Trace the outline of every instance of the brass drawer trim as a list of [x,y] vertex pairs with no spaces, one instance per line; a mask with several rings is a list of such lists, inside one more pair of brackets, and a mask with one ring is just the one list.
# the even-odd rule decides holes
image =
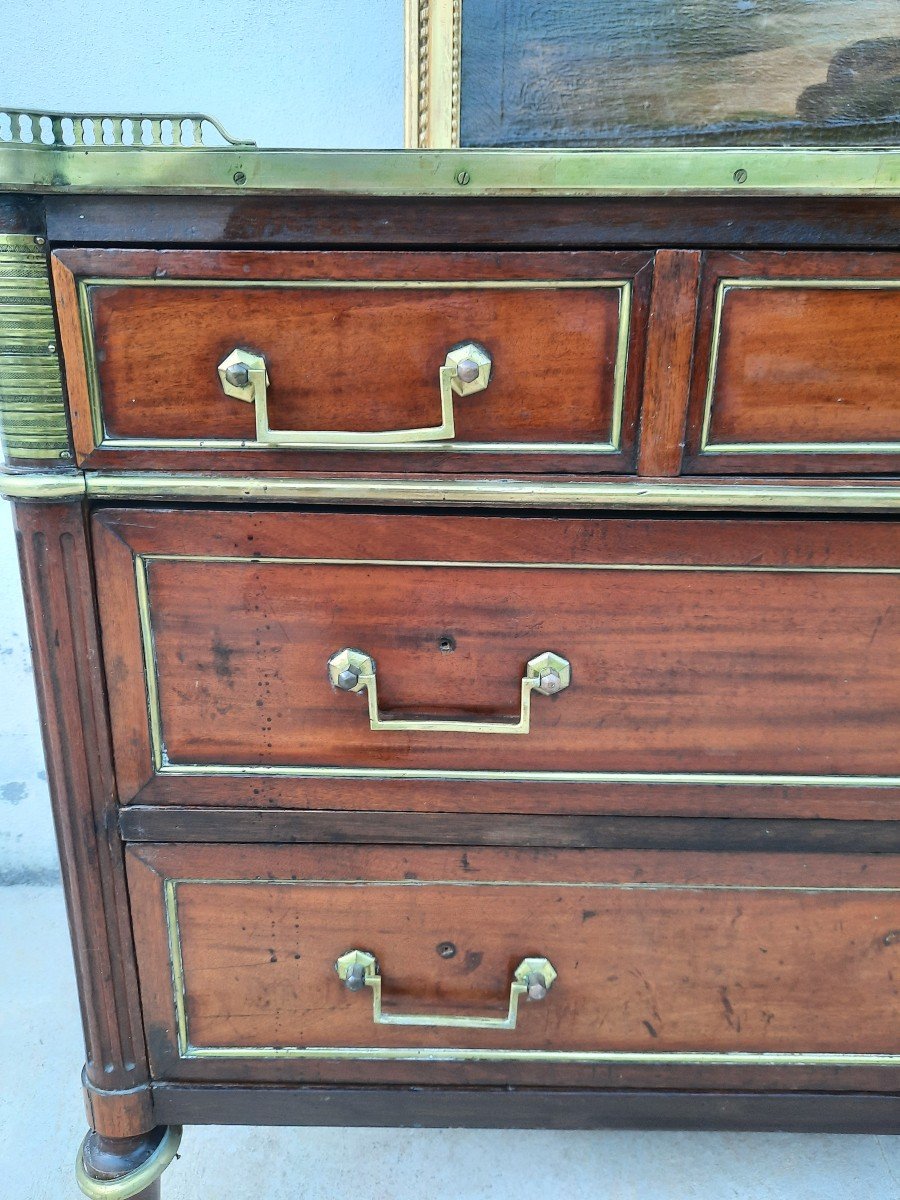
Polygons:
[[153,472],[37,471],[8,470],[0,466],[0,498],[41,502],[84,498],[141,502],[172,501],[187,503],[345,505],[349,504],[461,506],[483,505],[509,509],[555,508],[589,510],[684,511],[862,512],[900,512],[900,484],[855,484],[708,482],[704,479],[665,481],[622,478],[614,481],[534,479],[378,479],[353,477],[282,476]]
[[818,787],[833,788],[900,788],[900,775],[882,776],[797,775],[769,773],[723,772],[626,772],[622,771],[468,770],[430,768],[402,769],[375,767],[235,765],[170,763],[165,755],[147,567],[156,560],[198,563],[279,564],[306,566],[440,567],[462,569],[626,571],[744,574],[900,575],[900,567],[836,567],[643,564],[639,563],[534,563],[428,560],[257,557],[163,554],[134,554],[135,584],[143,659],[152,768],[157,775],[188,776],[344,779],[352,778],[538,782],[559,783],[616,783],[730,786]]
[[[634,287],[630,279],[453,280],[281,280],[177,279],[82,277],[76,283],[87,380],[90,417],[96,450],[266,450],[279,449],[270,441],[253,439],[110,437],[105,426],[90,302],[90,289],[104,287],[140,287],[351,291],[420,290],[579,290],[612,289],[620,292],[609,438],[603,442],[500,442],[426,441],[352,446],[354,450],[366,452],[501,454],[620,454]],[[296,445],[297,450],[347,449],[347,445]]]
[[492,887],[589,888],[599,890],[698,891],[767,891],[826,894],[899,894],[900,888],[844,887],[831,888],[773,885],[675,884],[655,883],[596,883],[517,880],[482,880],[474,881],[435,879],[368,880],[340,879],[307,880],[267,879],[168,878],[163,881],[166,926],[176,1024],[177,1050],[179,1059],[239,1059],[282,1060],[325,1059],[365,1061],[512,1061],[584,1064],[657,1064],[680,1065],[837,1067],[842,1066],[900,1067],[900,1054],[860,1054],[785,1052],[722,1052],[556,1051],[548,1050],[346,1046],[280,1046],[276,1047],[196,1046],[191,1042],[186,1003],[186,986],[177,893],[180,883],[195,886],[213,885],[302,887],[306,886],[395,887],[452,886],[461,888]]
[[725,302],[728,291],[732,289],[775,290],[779,289],[852,290],[895,290],[900,288],[900,280],[838,279],[791,279],[736,278],[719,280],[716,288],[709,365],[705,394],[700,445],[700,455],[733,455],[789,453],[818,454],[900,454],[900,441],[838,442],[787,442],[719,443],[710,440]]

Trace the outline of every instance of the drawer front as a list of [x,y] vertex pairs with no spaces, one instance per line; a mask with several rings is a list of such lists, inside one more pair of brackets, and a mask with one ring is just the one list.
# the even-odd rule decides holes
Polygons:
[[712,253],[705,257],[700,285],[699,314],[685,470],[696,472],[896,473],[900,462],[900,255]]
[[129,878],[145,1014],[157,1076],[237,1078],[248,1071],[278,1078],[330,1078],[337,1072],[389,1071],[412,1079],[423,1060],[433,1077],[471,1065],[498,1082],[523,1070],[605,1067],[729,1071],[737,1088],[744,1069],[835,1079],[840,1070],[896,1071],[900,1059],[900,863],[895,857],[753,855],[493,850],[148,845],[129,849]]
[[900,535],[896,523],[763,520],[600,520],[254,512],[108,511],[95,516],[98,585],[120,791],[124,801],[321,807],[563,812],[625,812],[784,816],[895,817],[900,796]]
[[509,464],[520,470],[624,471],[632,467],[652,254],[632,253],[492,254],[70,250],[56,253],[54,264],[79,461],[99,465],[169,465],[183,469],[224,468],[366,470],[405,469],[492,471]]

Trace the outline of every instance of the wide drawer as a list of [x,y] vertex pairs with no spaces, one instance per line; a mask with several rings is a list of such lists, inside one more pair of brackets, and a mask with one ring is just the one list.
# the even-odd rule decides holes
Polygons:
[[900,791],[900,526],[891,521],[578,519],[276,512],[105,510],[94,517],[97,576],[119,788],[125,802],[515,812],[616,812],[783,816],[895,817]]
[[829,253],[711,253],[703,257],[685,467],[688,472],[790,473],[897,473],[900,462],[900,255]]
[[897,857],[507,850],[143,845],[128,849],[128,871],[144,1008],[154,1073],[162,1078],[447,1079],[473,1070],[480,1081],[565,1077],[568,1072],[657,1072],[675,1080],[725,1079],[742,1088],[754,1077],[766,1085],[834,1087],[881,1075],[880,1086],[889,1091],[900,1061],[900,868]]
[[651,253],[504,254],[72,250],[56,252],[54,267],[78,461],[94,465],[261,469],[493,471],[497,469],[623,471],[632,466],[652,259]]

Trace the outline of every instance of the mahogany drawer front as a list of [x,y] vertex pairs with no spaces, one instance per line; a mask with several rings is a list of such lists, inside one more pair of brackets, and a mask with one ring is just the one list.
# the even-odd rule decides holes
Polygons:
[[718,473],[896,473],[900,464],[900,254],[713,253],[705,255],[701,273],[685,471]]
[[[129,847],[128,872],[144,1009],[154,1073],[163,1078],[329,1079],[374,1074],[414,1080],[423,1059],[433,1082],[476,1066],[482,1079],[500,1082],[519,1073],[612,1066],[687,1072],[703,1067],[728,1073],[739,1088],[743,1069],[831,1080],[834,1067],[895,1073],[900,1062],[900,862],[893,856],[792,855],[419,848],[188,846],[173,844]],[[521,963],[542,973],[543,999],[512,994]],[[371,955],[354,991],[342,983],[335,965],[364,960]]]
[[[177,469],[494,471],[498,469],[624,471],[633,466],[652,253],[413,253],[150,251],[96,249],[58,251],[54,267],[78,461],[97,466],[167,466]],[[481,345],[491,360],[490,378],[451,385],[439,377],[449,351],[465,342]],[[217,368],[236,351],[265,362],[261,376],[238,395],[225,395]],[[453,432],[445,428],[445,399],[452,410]]]
[[[326,513],[104,510],[93,518],[96,568],[119,789],[123,802],[322,808],[566,813],[570,812],[895,818],[900,791],[897,732],[900,709],[900,530],[891,521],[594,519]],[[529,666],[548,652],[568,664],[553,695],[534,689]],[[340,690],[341,651],[360,651],[375,673]]]

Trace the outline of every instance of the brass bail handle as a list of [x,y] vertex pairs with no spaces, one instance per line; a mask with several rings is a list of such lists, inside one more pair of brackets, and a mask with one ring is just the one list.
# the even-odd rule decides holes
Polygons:
[[518,720],[477,721],[436,719],[408,719],[384,717],[379,710],[375,661],[366,652],[346,647],[333,655],[328,662],[329,679],[335,688],[343,692],[366,693],[370,728],[377,731],[400,732],[408,731],[524,735],[531,731],[531,698],[534,691],[544,695],[553,695],[567,688],[571,681],[571,666],[567,659],[552,652],[543,652],[527,662],[520,688],[520,707]]
[[549,960],[543,957],[524,958],[515,969],[510,986],[507,1014],[500,1017],[478,1016],[462,1016],[385,1012],[382,1006],[382,979],[375,956],[366,951],[355,949],[340,956],[335,963],[335,970],[348,991],[359,991],[367,987],[372,991],[373,1022],[378,1025],[393,1025],[472,1029],[515,1030],[517,1023],[519,1002],[523,997],[536,1002],[545,999],[558,975]]
[[454,396],[466,397],[485,390],[490,382],[492,360],[486,349],[476,342],[465,342],[450,348],[439,371],[441,422],[434,426],[373,432],[330,430],[278,430],[270,427],[268,409],[269,374],[264,356],[238,346],[217,366],[220,384],[225,395],[254,405],[257,442],[268,446],[349,448],[360,447],[387,447],[421,442],[448,441],[455,437]]

